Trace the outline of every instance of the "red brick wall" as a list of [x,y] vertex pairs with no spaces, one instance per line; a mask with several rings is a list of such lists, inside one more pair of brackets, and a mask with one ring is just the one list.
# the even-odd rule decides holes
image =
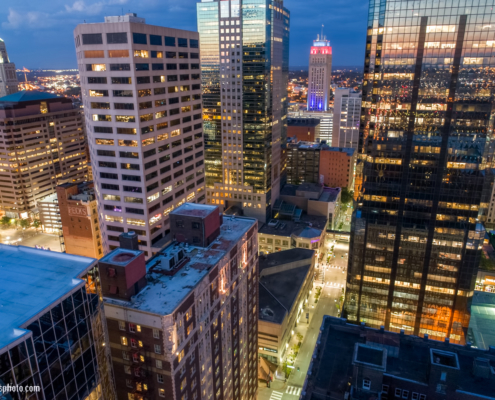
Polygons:
[[287,137],[292,137],[296,136],[298,141],[309,141],[314,142],[315,140],[315,133],[316,129],[315,127],[299,126],[288,126],[287,131]]
[[337,151],[331,151],[325,150],[320,152],[320,168],[319,166],[320,175],[324,175],[324,185],[331,187],[348,187],[351,185],[353,172],[352,158],[345,153]]

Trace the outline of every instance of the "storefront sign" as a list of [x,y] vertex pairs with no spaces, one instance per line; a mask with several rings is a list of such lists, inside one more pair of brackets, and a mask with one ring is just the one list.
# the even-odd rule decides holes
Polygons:
[[263,347],[262,350],[271,352],[276,353],[278,353],[278,351],[274,349]]
[[485,280],[484,281],[485,285],[488,284],[495,284],[495,277],[493,276],[485,276]]

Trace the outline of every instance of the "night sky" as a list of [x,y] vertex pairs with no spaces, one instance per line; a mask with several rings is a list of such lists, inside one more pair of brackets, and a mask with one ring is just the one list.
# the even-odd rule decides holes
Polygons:
[[[85,22],[102,22],[105,15],[119,15],[123,12],[134,12],[151,24],[196,31],[196,0],[75,0],[0,0],[0,37],[5,41],[10,59],[17,67],[57,69],[68,68],[77,68],[73,39],[73,30],[77,24]],[[290,54],[290,66],[307,66],[310,46],[324,23],[324,32],[330,40],[333,48],[333,66],[363,66],[368,0],[285,0],[284,3],[291,13]]]

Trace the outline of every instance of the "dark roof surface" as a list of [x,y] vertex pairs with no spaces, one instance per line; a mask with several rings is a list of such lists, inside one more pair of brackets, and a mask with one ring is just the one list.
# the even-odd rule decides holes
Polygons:
[[[261,276],[259,280],[260,294],[259,306],[260,310],[259,318],[266,321],[280,323],[282,322],[286,312],[290,312],[291,309],[305,280],[307,274],[312,264],[307,265],[268,275]],[[278,310],[273,316],[267,315],[264,311],[267,307],[273,311]],[[262,288],[271,296],[262,295]]]
[[259,257],[259,267],[261,272],[263,269],[276,266],[308,259],[308,264],[310,264],[315,251],[313,250],[301,248],[296,248],[287,250],[268,254],[268,255]]
[[[303,214],[301,217],[299,222],[288,220],[281,219],[275,220],[280,222],[277,227],[266,224],[259,229],[259,233],[266,234],[289,237],[292,233],[301,228],[303,228],[312,224],[312,227],[321,230],[326,230],[327,218],[323,216],[314,216]],[[280,225],[285,224],[283,228]]]
[[[488,359],[491,366],[495,369],[495,355],[483,350],[431,340],[427,340],[411,335],[403,335],[386,331],[382,333],[375,329],[366,328],[346,323],[345,319],[325,316],[321,329],[322,333],[317,353],[317,358],[314,363],[312,375],[307,377],[308,382],[306,393],[307,400],[315,393],[324,393],[339,398],[343,398],[348,382],[352,382],[352,362],[355,344],[360,343],[375,347],[383,346],[387,348],[386,373],[399,379],[407,379],[425,385],[429,385],[430,363],[430,349],[435,349],[456,354],[459,361],[460,373],[456,375],[455,381],[448,383],[450,390],[461,390],[483,396],[493,397],[494,390],[493,382],[488,379],[481,379],[473,375],[473,363],[476,358]],[[359,351],[359,358],[368,359],[375,363],[379,359]],[[380,336],[387,340],[379,340]],[[393,348],[397,350],[393,356]]]
[[315,127],[319,125],[320,124],[320,120],[316,118],[299,118],[301,119],[288,118],[287,121],[288,126],[300,126]]
[[13,94],[6,96],[0,98],[0,102],[12,102],[16,103],[21,102],[36,101],[53,99],[57,98],[62,99],[64,98],[51,93],[36,91],[20,91]]
[[358,346],[358,348],[356,360],[360,362],[377,365],[378,366],[382,366],[383,353],[383,349],[378,349],[362,346]]

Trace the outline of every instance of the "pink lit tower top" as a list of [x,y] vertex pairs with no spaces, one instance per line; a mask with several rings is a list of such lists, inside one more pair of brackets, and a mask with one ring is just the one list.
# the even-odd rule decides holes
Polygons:
[[309,75],[308,84],[307,107],[308,111],[327,111],[328,107],[331,81],[332,53],[332,47],[330,46],[330,42],[323,34],[323,24],[321,35],[317,35],[317,39],[313,41],[313,45],[311,49],[309,61]]

